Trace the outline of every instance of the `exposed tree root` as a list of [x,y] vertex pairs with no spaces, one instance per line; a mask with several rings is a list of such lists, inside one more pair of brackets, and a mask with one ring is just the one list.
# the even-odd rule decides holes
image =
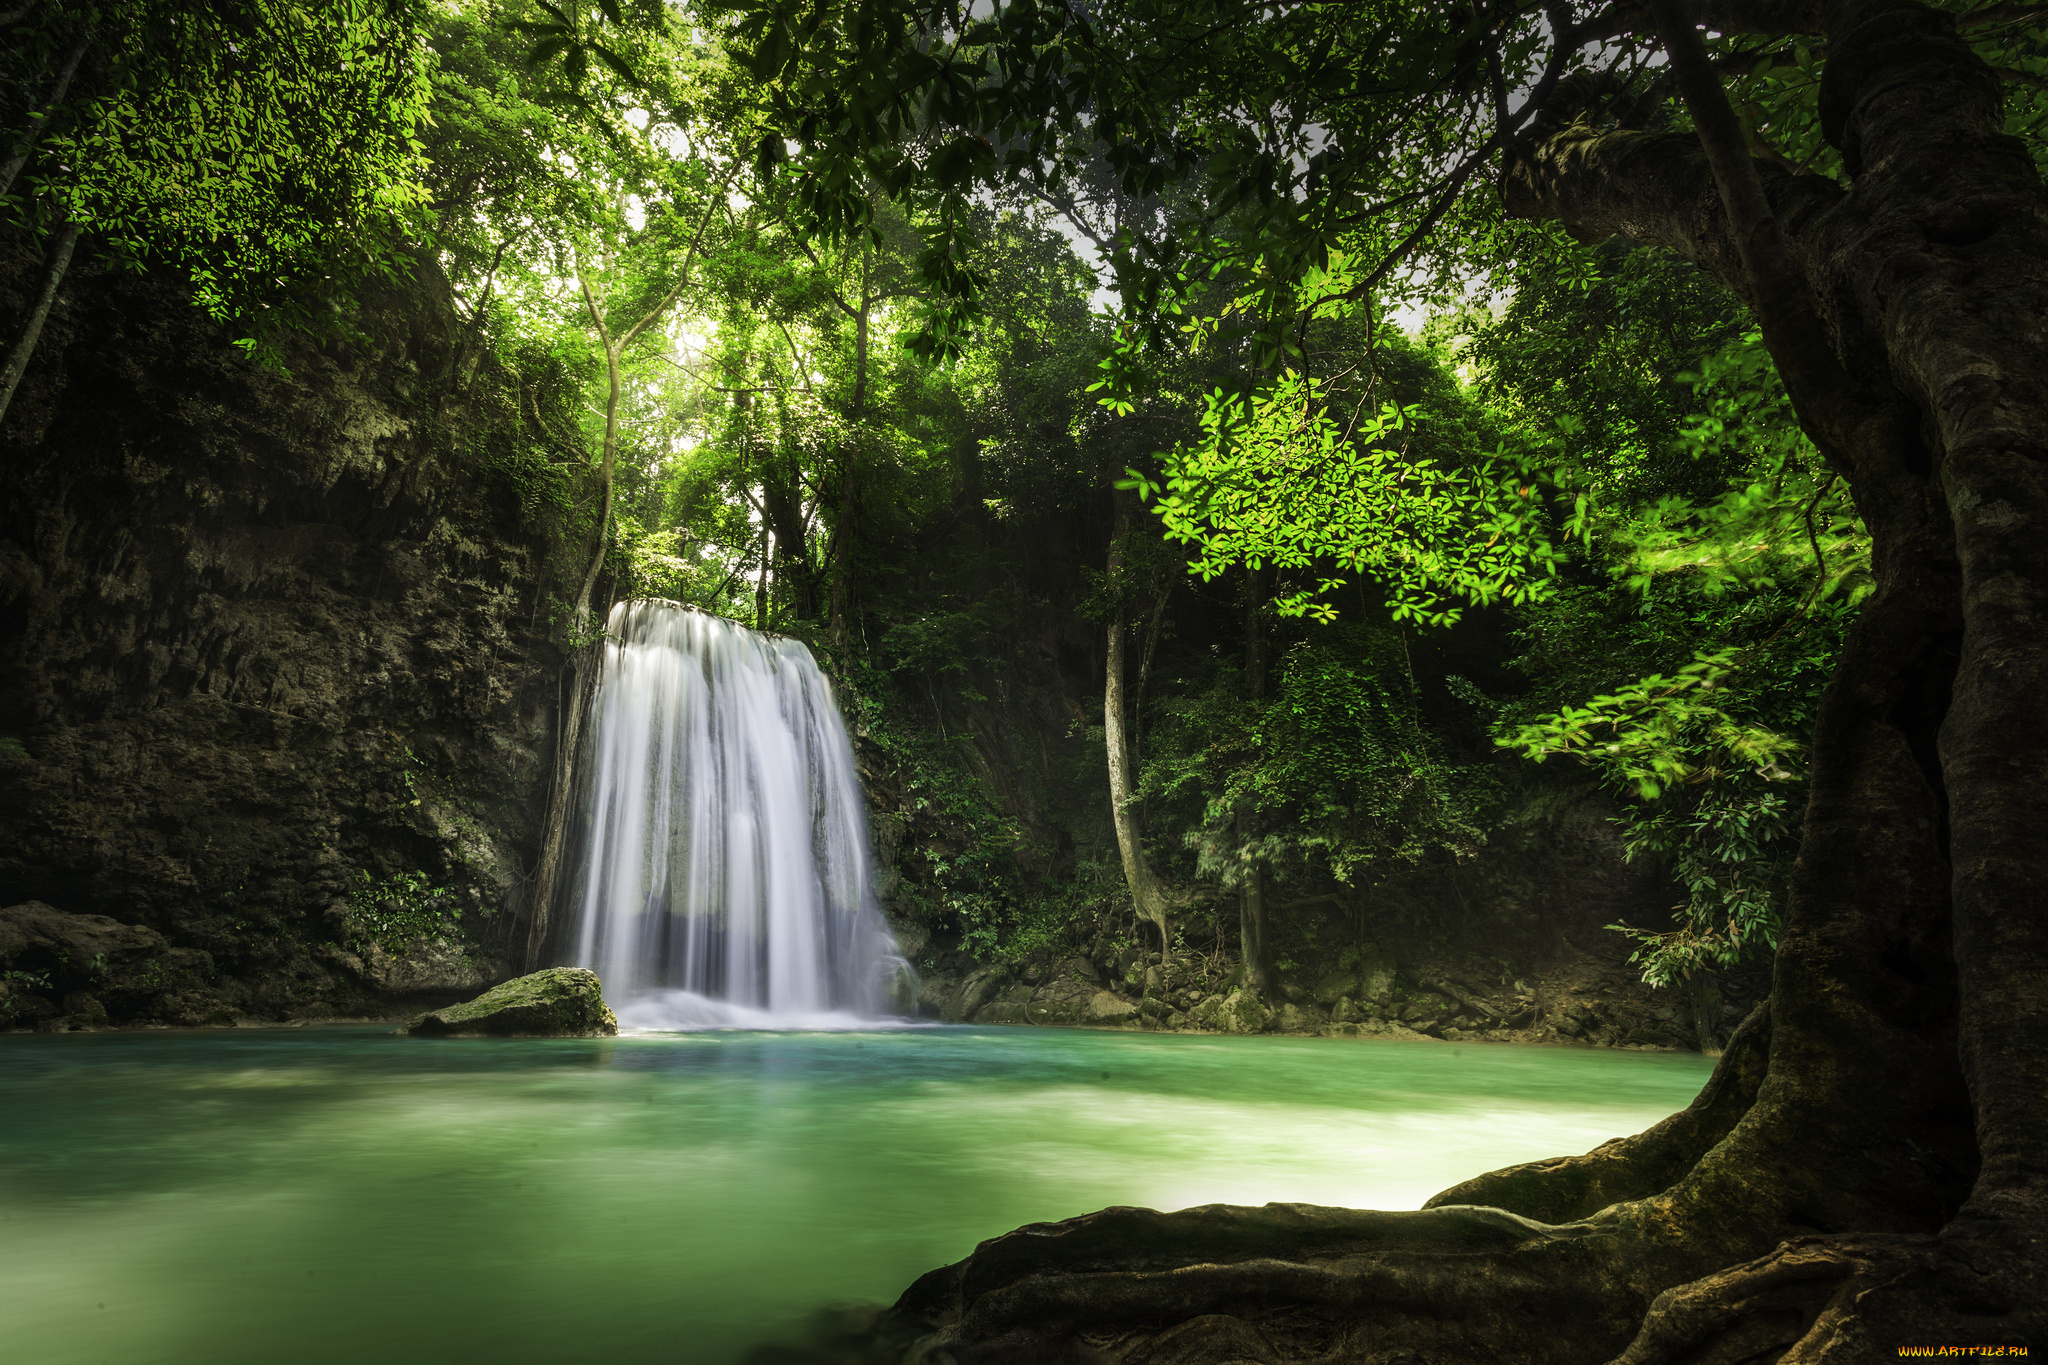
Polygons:
[[1726,1137],[1754,1101],[1768,1069],[1771,1028],[1768,1001],[1739,1025],[1706,1085],[1691,1105],[1638,1135],[1614,1139],[1581,1156],[1555,1158],[1509,1167],[1473,1178],[1436,1195],[1424,1206],[1483,1205],[1505,1209],[1542,1222],[1562,1223],[1584,1218],[1611,1204],[1647,1197],[1670,1187]]
[[1613,1365],[1736,1365],[1769,1360],[1790,1365],[1833,1365],[1900,1358],[1901,1347],[2025,1347],[2048,1339],[2048,1281],[2041,1258],[2004,1240],[1953,1229],[1940,1236],[1874,1235],[1795,1239],[1756,1261],[1726,1269],[1663,1293],[1653,1303],[1638,1337]]
[[1030,1226],[984,1244],[970,1259],[927,1275],[888,1313],[811,1350],[763,1352],[756,1361],[931,1365],[1460,1365],[1483,1362],[1637,1365],[1834,1365],[1899,1359],[1901,1346],[2024,1346],[2045,1340],[2043,1265],[2006,1239],[1902,1234],[1802,1238],[1652,1296],[1644,1283],[1676,1267],[1614,1217],[1550,1227],[1491,1209],[1452,1206],[1401,1214],[1271,1204],[1260,1210],[1215,1206],[1171,1214],[1117,1208],[1058,1224]]
[[1121,1207],[1061,1223],[1026,1227],[986,1243],[965,1261],[926,1276],[867,1334],[860,1360],[988,1365],[1061,1360],[1193,1365],[1234,1361],[1374,1361],[1420,1350],[1422,1360],[1515,1360],[1534,1364],[1602,1359],[1626,1347],[1653,1295],[1634,1281],[1630,1258],[1614,1256],[1615,1229],[1588,1222],[1553,1228],[1495,1209],[1459,1207],[1395,1213],[1270,1204],[1260,1209],[1213,1206],[1169,1214]]

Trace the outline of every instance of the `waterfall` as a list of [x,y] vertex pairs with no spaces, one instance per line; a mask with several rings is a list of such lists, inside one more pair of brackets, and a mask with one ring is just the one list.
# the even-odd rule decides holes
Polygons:
[[813,1026],[879,1016],[904,965],[874,899],[864,801],[848,736],[826,680],[804,645],[663,600],[633,600],[611,611],[585,764],[585,823],[578,871],[574,963],[597,971],[623,1025],[651,1028]]

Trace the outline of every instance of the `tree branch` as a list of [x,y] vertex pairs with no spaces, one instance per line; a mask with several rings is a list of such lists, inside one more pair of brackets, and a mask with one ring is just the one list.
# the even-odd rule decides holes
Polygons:
[[620,343],[622,348],[628,345],[672,305],[689,283],[691,267],[713,213],[725,200],[725,192],[741,164],[739,158],[735,157],[715,187],[689,245],[677,282],[668,294],[622,336]]
[[2025,5],[1997,4],[1957,17],[1958,28],[1971,29],[2001,24],[2020,24],[2048,17],[2048,5]]
[[1810,283],[1786,246],[1752,158],[1743,127],[1714,72],[1697,27],[1683,15],[1680,0],[1650,0],[1658,32],[1710,166],[1766,344],[1776,363],[1803,429],[1832,460],[1844,460],[1854,415],[1851,383],[1817,309]]
[[0,375],[0,420],[4,417],[16,388],[36,347],[56,293],[71,260],[80,229],[76,222],[67,222],[56,246],[52,262],[46,274],[44,286],[17,342],[7,360],[4,375]]
[[55,117],[79,64],[93,37],[93,30],[89,25],[76,39],[43,103],[44,118],[33,122],[19,145],[5,163],[0,163],[0,197],[7,194],[14,180],[26,162],[35,141]]
[[790,352],[793,371],[796,375],[805,393],[809,394],[813,392],[807,369],[804,365],[799,350],[785,324],[779,319],[774,319],[776,327],[782,334]]
[[[770,209],[799,248],[818,269],[829,273],[829,269],[802,234],[798,232],[779,206],[771,202]],[[859,312],[846,301],[834,281],[828,291],[833,303],[850,318],[858,318]]]

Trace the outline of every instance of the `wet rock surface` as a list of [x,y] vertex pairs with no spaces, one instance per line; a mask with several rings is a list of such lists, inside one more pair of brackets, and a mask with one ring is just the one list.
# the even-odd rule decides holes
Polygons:
[[496,1036],[503,1037],[587,1037],[614,1036],[619,1032],[616,1018],[603,999],[600,980],[595,973],[583,968],[550,968],[498,985],[472,1001],[421,1014],[406,1029],[413,1036],[434,1037]]

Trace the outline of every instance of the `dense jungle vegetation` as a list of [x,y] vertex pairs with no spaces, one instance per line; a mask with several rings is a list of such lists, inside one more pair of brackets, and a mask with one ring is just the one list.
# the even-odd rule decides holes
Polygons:
[[[2040,513],[2041,193],[2048,66],[2037,8],[1973,3],[1316,6],[836,3],[495,0],[252,4],[35,4],[13,12],[6,213],[44,247],[48,285],[7,361],[10,396],[75,251],[183,275],[257,365],[285,365],[280,337],[350,338],[354,293],[372,281],[444,279],[463,320],[456,384],[496,414],[476,467],[561,547],[543,610],[582,660],[616,600],[659,595],[805,640],[836,679],[874,782],[914,826],[891,905],[983,962],[1104,942],[1219,954],[1246,987],[1277,996],[1326,906],[1368,919],[1391,887],[1454,872],[1505,829],[1588,795],[1675,881],[1670,922],[1617,926],[1645,979],[1663,985],[1778,958],[1777,1015],[1729,1050],[1730,1113],[1630,1150],[1630,1178],[1503,1172],[1455,1198],[1562,1224],[1602,1211],[1626,1224],[1612,1268],[1578,1280],[1636,1304],[1696,1281],[1643,1335],[1659,1352],[1742,1327],[1763,1270],[1731,1270],[1795,1235],[1832,1237],[1781,1348],[1849,1302],[1847,1284],[1934,1284],[1897,1311],[1949,1323],[1973,1301],[1941,1276],[1964,1240],[1998,1249],[1993,1331],[2019,1331],[2014,1286],[2039,1273],[2039,1136],[2040,932],[2012,929],[2041,883],[2040,814],[2040,545],[1996,539]],[[1821,1172],[1855,1113],[1917,1152],[1910,1192],[1878,1150],[1851,1195],[1729,1193],[1779,1158]],[[1850,1067],[1809,1095],[1817,1056],[1866,1037],[1859,996],[1911,1045],[1918,1108],[1888,1119],[1891,1087]],[[1134,1311],[1089,1269],[1043,1273],[1076,1296],[1045,1338]],[[1153,1316],[1307,1301],[1277,1280]],[[1004,1342],[963,1290],[919,1321]],[[1991,1032],[1969,1003],[1999,980],[2032,1012]],[[1071,744],[1032,754],[1049,716]]]
[[[462,379],[503,410],[488,468],[528,515],[588,556],[547,608],[573,638],[595,634],[610,601],[661,595],[804,639],[828,658],[865,730],[954,838],[908,871],[907,901],[985,958],[1110,931],[1136,940],[1132,893],[1104,822],[1020,825],[1010,779],[965,756],[948,713],[997,689],[1032,621],[1070,612],[1123,637],[1127,839],[1160,887],[1143,908],[1169,938],[1270,952],[1289,940],[1285,904],[1361,895],[1418,867],[1455,864],[1556,781],[1513,760],[1564,759],[1619,798],[1631,845],[1671,860],[1687,899],[1676,927],[1636,933],[1646,974],[1659,983],[1771,949],[1816,691],[1868,576],[1855,510],[1797,430],[1766,352],[1725,287],[1658,254],[1525,228],[1512,265],[1454,280],[1416,273],[1343,297],[1371,239],[1348,243],[1309,286],[1333,297],[1298,333],[1288,380],[1233,408],[1262,381],[1253,280],[1227,268],[1191,290],[1163,344],[1127,354],[1094,266],[1133,223],[1166,222],[1189,191],[1132,192],[1099,152],[1080,152],[1066,188],[1001,183],[957,206],[863,182],[848,202],[858,222],[829,222],[774,160],[776,111],[746,53],[720,41],[720,17],[483,5],[343,10],[327,32],[293,9],[38,11],[21,56],[65,66],[91,24],[151,38],[178,76],[158,82],[100,38],[49,104],[9,204],[22,227],[192,273],[198,302],[238,325],[259,364],[283,328],[346,333],[351,279],[440,271],[466,319]],[[1107,758],[1099,692],[1074,719],[1097,759],[1053,774],[1037,805],[1103,812]],[[1411,649],[1445,633],[1475,636],[1464,671],[1421,683]],[[1248,480],[1264,508],[1308,499],[1303,527],[1236,532]],[[235,107],[218,94],[228,70],[272,84]],[[170,134],[185,99],[204,114]],[[227,169],[195,186],[199,157]]]

